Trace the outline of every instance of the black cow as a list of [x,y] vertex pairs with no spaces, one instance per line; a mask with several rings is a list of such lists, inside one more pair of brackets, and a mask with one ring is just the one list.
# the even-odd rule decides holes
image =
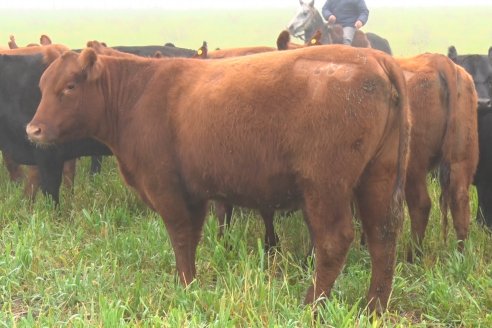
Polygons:
[[156,53],[160,53],[164,57],[193,57],[198,51],[194,50],[172,46],[164,45],[166,46],[155,46],[151,45],[149,46],[116,46],[111,48],[119,51],[136,55],[144,57],[153,57]]
[[54,56],[61,54],[52,49],[29,50],[31,54],[27,54],[20,49],[19,51],[13,50],[0,52],[0,149],[10,155],[15,162],[26,165],[37,165],[40,173],[40,186],[42,191],[52,197],[55,202],[59,203],[59,192],[62,176],[63,163],[68,160],[87,155],[104,155],[111,154],[107,147],[91,139],[86,139],[57,146],[43,148],[37,147],[28,141],[25,131],[25,127],[32,118],[40,101],[41,95],[38,85],[41,76],[50,61],[46,56]]
[[477,212],[477,221],[482,224],[485,224],[492,231],[492,108],[478,110],[479,151],[479,162],[474,182],[477,188],[478,199],[479,203],[479,208]]
[[390,46],[388,40],[374,33],[368,32],[366,32],[366,36],[370,43],[372,48],[380,50],[387,53],[391,55],[392,51]]
[[[155,45],[141,46],[111,46],[111,49],[117,50],[121,52],[128,53],[143,57],[154,57],[156,53],[159,53],[161,57],[180,57],[189,58],[195,56],[198,52],[195,50],[177,47],[170,43],[166,43],[166,45],[162,46]],[[93,43],[97,43],[97,45],[103,47],[107,47],[106,43],[102,42],[94,41],[87,41],[87,47],[93,47]],[[74,49],[72,51],[79,52],[83,49]]]
[[479,207],[477,214],[477,221],[492,230],[492,47],[489,48],[488,55],[479,55],[475,54],[467,55],[458,55],[455,47],[451,46],[448,50],[448,57],[452,59],[455,63],[463,67],[473,78],[479,99],[478,104],[478,120],[479,142],[479,162],[474,181],[477,188]]

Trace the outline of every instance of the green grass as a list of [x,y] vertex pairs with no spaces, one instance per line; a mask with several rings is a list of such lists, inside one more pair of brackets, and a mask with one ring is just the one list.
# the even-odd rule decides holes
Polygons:
[[[262,11],[258,10],[228,11],[213,10],[207,11],[173,12],[158,10],[138,10],[72,11],[62,10],[14,11],[0,10],[0,45],[7,46],[8,36],[14,33],[20,46],[39,40],[40,34],[49,34],[55,42],[65,44],[73,48],[82,48],[88,40],[106,41],[109,45],[134,45],[163,44],[171,41],[178,46],[196,49],[201,46],[203,40],[208,41],[210,49],[254,45],[264,45],[275,46],[277,36],[285,27],[297,9],[294,5],[291,9],[286,9]],[[492,24],[487,24],[492,16],[492,6],[485,7],[411,8],[371,8],[370,20],[364,30],[377,33],[389,40],[396,56],[409,56],[425,52],[447,53],[448,46],[455,45],[460,53],[485,53],[492,44]]]
[[[263,224],[254,212],[236,210],[233,225],[222,240],[217,238],[217,220],[210,214],[197,255],[197,280],[185,289],[179,284],[175,275],[175,262],[169,239],[161,219],[143,205],[122,182],[113,159],[107,158],[101,174],[91,178],[88,172],[89,162],[85,159],[79,162],[74,195],[63,190],[61,208],[56,211],[48,199],[40,195],[32,206],[22,196],[22,187],[9,182],[5,170],[0,171],[0,326],[93,326],[238,327],[294,327],[317,326],[348,327],[459,327],[490,327],[492,323],[492,239],[473,222],[464,255],[455,251],[456,240],[451,230],[447,246],[441,241],[438,209],[434,207],[424,246],[425,255],[418,263],[408,264],[404,260],[408,237],[408,219],[398,250],[398,261],[389,310],[382,317],[371,320],[365,310],[365,298],[370,276],[370,258],[365,248],[360,246],[356,238],[343,271],[336,283],[331,297],[315,316],[309,307],[302,306],[303,295],[312,278],[312,267],[305,268],[303,260],[309,246],[308,234],[300,214],[276,218],[276,225],[281,241],[280,250],[270,257],[263,254]],[[430,181],[432,199],[437,200],[438,192],[435,182]],[[472,210],[476,212],[476,194],[472,191]]]
[[[197,280],[185,289],[176,281],[174,257],[166,231],[160,218],[145,207],[121,181],[113,159],[106,159],[103,174],[93,177],[88,174],[88,160],[80,161],[74,195],[64,190],[60,209],[55,209],[47,198],[40,196],[33,205],[22,198],[22,187],[9,183],[4,169],[0,169],[0,326],[66,326],[221,327],[294,327],[317,326],[350,327],[492,327],[492,239],[473,222],[464,255],[455,251],[456,241],[451,230],[447,246],[441,241],[438,208],[434,207],[424,246],[425,256],[416,264],[407,264],[404,259],[409,237],[408,219],[398,249],[398,262],[389,309],[381,318],[371,319],[365,311],[365,298],[370,276],[370,259],[366,250],[355,241],[329,301],[314,315],[310,308],[302,305],[303,296],[312,278],[312,267],[304,268],[303,261],[310,242],[300,214],[277,218],[276,225],[281,241],[280,251],[269,257],[262,252],[263,223],[252,211],[235,211],[235,223],[222,240],[217,238],[217,222],[210,214],[197,255]],[[278,34],[293,14],[293,9],[260,14],[250,11],[225,13],[220,11],[183,13],[151,11],[56,12],[42,11],[0,12],[0,39],[7,43],[8,35],[14,33],[21,45],[37,40],[42,33],[50,34],[54,41],[76,48],[83,47],[87,40],[98,39],[113,45],[162,44],[170,40],[180,46],[196,48],[206,39],[211,48],[250,45],[274,45]],[[376,32],[389,39],[396,54],[408,56],[426,51],[445,53],[448,45],[454,44],[460,52],[486,52],[491,42],[492,26],[485,24],[492,15],[492,7],[450,9],[396,9],[374,8],[366,30]],[[431,180],[432,199],[437,203],[438,187]],[[473,189],[471,204],[475,214],[477,199]]]

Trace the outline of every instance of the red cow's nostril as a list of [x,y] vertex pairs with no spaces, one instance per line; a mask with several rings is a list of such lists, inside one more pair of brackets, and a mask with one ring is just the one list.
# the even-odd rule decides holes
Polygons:
[[28,124],[26,128],[26,133],[27,133],[29,137],[36,137],[40,135],[41,135],[41,128],[38,126],[30,124]]

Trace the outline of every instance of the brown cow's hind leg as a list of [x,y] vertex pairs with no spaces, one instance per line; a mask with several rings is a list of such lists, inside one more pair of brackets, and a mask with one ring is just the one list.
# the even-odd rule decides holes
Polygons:
[[331,289],[343,266],[350,246],[354,237],[354,231],[351,218],[350,203],[350,197],[341,192],[341,188],[333,187],[305,194],[305,217],[310,227],[315,254],[315,271],[314,284],[308,290],[305,299],[305,303],[311,303],[321,297],[325,297],[329,296]]
[[75,176],[76,168],[76,159],[72,159],[72,160],[67,161],[64,163],[63,170],[63,181],[66,188],[73,192]]
[[364,232],[367,239],[368,248],[370,253],[372,266],[371,281],[367,297],[370,311],[382,312],[386,308],[391,291],[393,278],[396,254],[396,246],[398,235],[401,225],[401,212],[402,208],[401,201],[397,202],[393,200],[393,194],[395,183],[395,172],[390,172],[386,170],[384,165],[379,167],[373,166],[367,171],[360,184],[357,191],[357,198]]
[[4,162],[9,174],[10,180],[10,181],[17,182],[21,181],[23,177],[23,171],[20,165],[13,160],[7,153],[3,152],[3,158]]
[[471,178],[466,165],[461,163],[451,164],[450,187],[449,191],[450,199],[450,208],[458,241],[458,250],[463,252],[464,242],[468,236],[471,212],[470,214],[469,197],[469,189],[471,182]]
[[431,201],[426,184],[426,170],[424,168],[420,170],[411,170],[407,176],[408,177],[405,190],[406,197],[411,223],[411,228],[412,242],[407,254],[407,262],[413,262],[415,256],[420,257],[422,254],[422,244],[429,219],[429,215],[431,207]]
[[34,201],[36,194],[39,189],[40,185],[40,174],[39,170],[37,166],[28,166],[27,169],[27,175],[24,188],[24,194],[29,200]]

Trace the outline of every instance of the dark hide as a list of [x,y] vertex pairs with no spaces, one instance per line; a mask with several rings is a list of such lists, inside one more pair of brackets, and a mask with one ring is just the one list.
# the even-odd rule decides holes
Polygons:
[[25,131],[25,126],[32,118],[39,103],[41,96],[38,85],[40,77],[48,65],[45,52],[42,48],[52,47],[44,46],[37,50],[33,47],[29,52],[38,54],[22,54],[13,50],[0,53],[0,149],[8,154],[12,160],[19,164],[30,165],[37,165],[39,170],[39,182],[42,191],[52,197],[55,202],[59,202],[59,189],[61,182],[64,162],[82,156],[97,154],[109,154],[109,149],[103,145],[91,139],[86,139],[52,147],[39,147],[31,143],[27,138]]

